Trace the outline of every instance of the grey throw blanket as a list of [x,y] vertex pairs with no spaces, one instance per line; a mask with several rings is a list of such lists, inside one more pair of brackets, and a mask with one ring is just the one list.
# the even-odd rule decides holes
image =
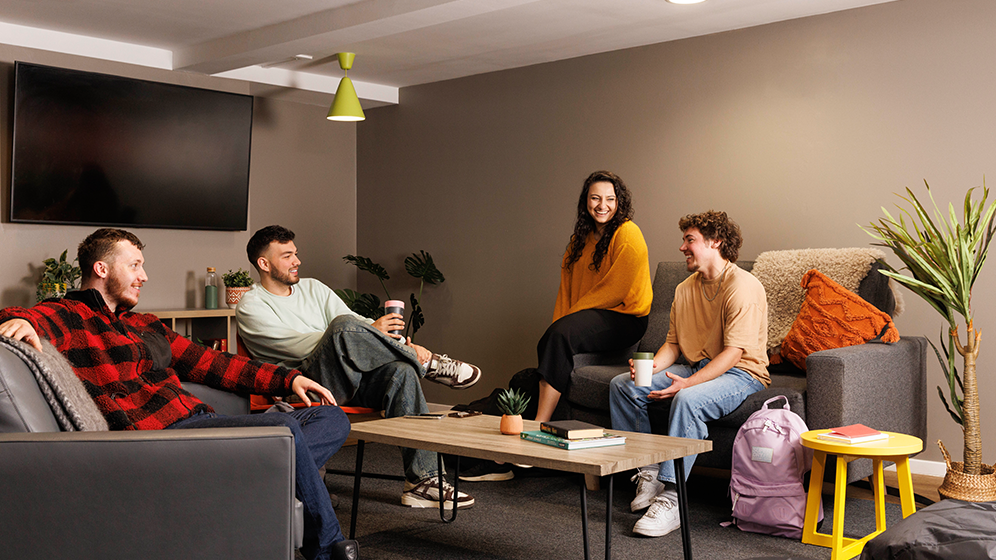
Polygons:
[[62,431],[108,431],[108,425],[104,417],[86,390],[82,382],[75,374],[69,362],[48,340],[42,339],[43,353],[39,353],[29,344],[6,337],[0,336],[0,345],[6,348],[23,360],[33,374]]

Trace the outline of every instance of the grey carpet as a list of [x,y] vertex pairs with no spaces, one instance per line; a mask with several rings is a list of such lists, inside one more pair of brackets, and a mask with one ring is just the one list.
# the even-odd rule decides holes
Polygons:
[[[362,479],[356,537],[361,547],[361,560],[427,559],[524,560],[583,558],[579,476],[535,469],[516,470],[516,479],[502,482],[460,482],[460,490],[470,493],[476,499],[475,507],[460,510],[454,523],[442,524],[437,509],[413,509],[400,506],[401,481],[366,478]],[[691,540],[695,559],[740,560],[761,558],[830,559],[830,549],[803,544],[789,539],[742,532],[734,527],[720,527],[720,523],[729,519],[730,506],[726,480],[694,475],[688,482]],[[626,473],[614,478],[612,538],[612,557],[617,560],[682,559],[680,532],[657,538],[636,537],[630,530],[642,514],[628,511],[635,488]],[[599,492],[587,492],[591,558],[604,558],[606,483]],[[380,444],[367,444],[364,455],[364,472],[402,474],[399,449]],[[874,510],[872,501],[852,499],[846,504],[845,535],[858,538],[874,530]],[[352,477],[328,474],[325,482],[341,501],[336,509],[344,533],[348,533],[351,516]],[[355,466],[355,446],[342,449],[328,464],[329,469],[350,470]],[[898,505],[887,503],[887,521],[890,526],[902,519]],[[825,496],[825,532],[831,528],[832,501]]]

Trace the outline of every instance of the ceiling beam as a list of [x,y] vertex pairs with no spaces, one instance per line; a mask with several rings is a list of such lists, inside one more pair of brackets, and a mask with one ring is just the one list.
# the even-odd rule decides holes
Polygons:
[[356,3],[331,9],[256,29],[238,33],[177,50],[173,54],[174,68],[210,74],[215,74],[250,66],[267,64],[299,54],[325,56],[331,52],[308,52],[322,45],[345,51],[351,44],[433,26],[537,1],[533,0],[366,0]]

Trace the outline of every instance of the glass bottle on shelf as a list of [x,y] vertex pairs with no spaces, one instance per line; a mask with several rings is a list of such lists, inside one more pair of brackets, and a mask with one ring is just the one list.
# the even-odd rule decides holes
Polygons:
[[205,279],[205,292],[204,305],[206,309],[218,309],[219,280],[214,267],[207,267],[207,275]]

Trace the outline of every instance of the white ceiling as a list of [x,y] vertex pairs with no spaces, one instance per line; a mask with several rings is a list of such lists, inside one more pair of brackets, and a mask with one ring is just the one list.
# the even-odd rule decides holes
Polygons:
[[[86,39],[95,38],[117,42],[90,56],[114,58],[107,50],[122,54],[130,48],[161,53],[166,66],[179,70],[236,76],[259,67],[282,69],[286,74],[314,76],[318,83],[331,83],[342,74],[333,55],[343,50],[358,53],[351,75],[354,81],[397,88],[707,34],[887,2],[892,0],[709,0],[697,5],[677,5],[655,0],[0,0],[0,43],[13,43],[15,36],[61,32],[54,35],[85,40],[74,52],[87,54]],[[314,57],[309,63],[291,61],[298,53]]]

